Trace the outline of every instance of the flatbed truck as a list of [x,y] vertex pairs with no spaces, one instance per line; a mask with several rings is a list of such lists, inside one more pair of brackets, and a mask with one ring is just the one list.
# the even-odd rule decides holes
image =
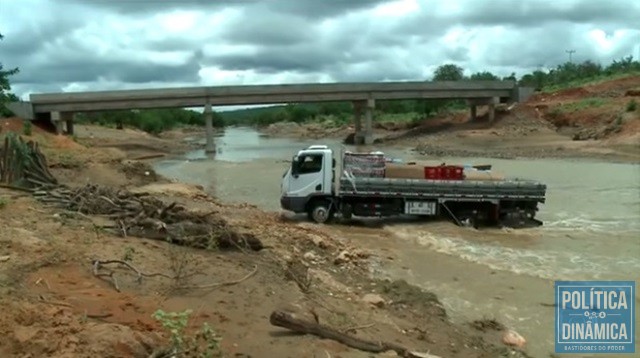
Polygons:
[[446,217],[461,226],[505,226],[515,228],[539,226],[543,223],[535,218],[539,204],[545,202],[546,185],[536,181],[521,179],[481,180],[447,180],[413,179],[355,176],[344,169],[345,150],[341,148],[338,154],[326,145],[312,145],[293,156],[291,164],[283,175],[281,186],[281,208],[296,213],[306,213],[309,219],[317,223],[328,223],[337,215],[349,220],[352,216],[367,217],[380,217],[400,215],[416,215],[430,217]]

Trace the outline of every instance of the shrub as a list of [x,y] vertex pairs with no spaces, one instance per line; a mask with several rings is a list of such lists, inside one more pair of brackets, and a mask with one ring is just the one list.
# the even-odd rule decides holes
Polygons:
[[632,100],[627,103],[626,110],[628,112],[632,112],[636,110],[637,108],[637,102],[634,100]]
[[23,134],[26,136],[31,136],[32,134],[32,125],[31,121],[27,120],[24,120],[23,123]]
[[182,312],[165,312],[162,310],[157,310],[152,316],[170,333],[171,344],[169,351],[172,353],[180,353],[189,352],[190,356],[207,358],[212,357],[222,357],[222,352],[219,345],[221,338],[217,336],[207,323],[205,322],[199,331],[193,336],[187,335],[186,331],[191,310],[186,310]]

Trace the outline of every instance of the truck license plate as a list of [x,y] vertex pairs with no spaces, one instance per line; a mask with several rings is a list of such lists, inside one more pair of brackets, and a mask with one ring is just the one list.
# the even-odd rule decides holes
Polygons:
[[436,215],[436,202],[424,201],[407,201],[405,205],[405,210],[406,214],[415,215]]

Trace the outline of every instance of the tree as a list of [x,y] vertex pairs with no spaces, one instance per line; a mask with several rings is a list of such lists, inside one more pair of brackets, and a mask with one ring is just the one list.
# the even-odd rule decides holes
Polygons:
[[[0,117],[8,116],[12,113],[5,108],[5,103],[13,101],[17,101],[19,99],[14,94],[10,93],[11,87],[9,80],[9,77],[18,73],[20,71],[17,67],[12,69],[6,70],[2,69],[4,68],[2,62],[0,62]],[[3,35],[0,33],[0,42],[3,38]]]
[[482,72],[479,72],[475,73],[470,76],[470,80],[481,80],[479,81],[488,80],[499,80],[499,77],[490,72],[486,71]]
[[516,75],[516,74],[512,72],[511,75],[503,77],[503,80],[510,80],[515,81],[517,80]]
[[463,69],[455,64],[446,64],[438,67],[435,71],[433,81],[458,81],[463,79]]

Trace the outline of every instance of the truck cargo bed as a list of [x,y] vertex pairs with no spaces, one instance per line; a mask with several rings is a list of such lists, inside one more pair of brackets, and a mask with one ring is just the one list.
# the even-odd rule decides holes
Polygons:
[[535,181],[516,179],[508,179],[495,181],[469,180],[434,180],[356,177],[342,176],[340,180],[339,195],[346,196],[368,196],[411,197],[428,199],[473,200],[502,200],[507,199],[532,201],[545,203],[546,185]]

